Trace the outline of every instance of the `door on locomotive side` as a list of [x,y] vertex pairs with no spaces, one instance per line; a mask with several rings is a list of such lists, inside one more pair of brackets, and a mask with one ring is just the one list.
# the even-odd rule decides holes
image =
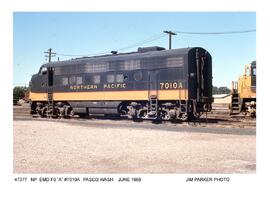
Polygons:
[[52,67],[48,67],[47,70],[47,86],[48,100],[53,100],[53,90],[54,72],[53,74],[54,70]]
[[157,70],[153,70],[155,71],[148,71],[148,97],[151,98],[156,98],[158,99],[159,79],[159,71]]

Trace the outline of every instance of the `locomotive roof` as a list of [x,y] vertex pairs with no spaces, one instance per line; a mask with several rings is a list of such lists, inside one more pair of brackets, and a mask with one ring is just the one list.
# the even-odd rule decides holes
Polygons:
[[[113,54],[104,55],[100,56],[86,57],[77,58],[69,60],[53,62],[47,63],[42,65],[42,67],[52,67],[68,65],[79,64],[84,64],[90,62],[100,62],[113,61],[117,61],[133,59],[147,58],[163,56],[181,55],[185,55],[189,53],[189,51],[195,48],[200,48],[201,50],[201,47],[192,47],[175,49],[167,50],[162,50],[158,46],[158,50],[152,50],[144,52],[139,52],[141,51],[139,50],[144,48],[138,48],[140,49],[136,52],[125,53]],[[146,47],[149,48],[156,48],[154,47]]]

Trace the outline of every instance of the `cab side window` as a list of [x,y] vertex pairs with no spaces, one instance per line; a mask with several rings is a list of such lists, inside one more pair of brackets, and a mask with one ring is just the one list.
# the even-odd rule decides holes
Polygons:
[[252,71],[252,76],[256,76],[256,68],[253,68]]
[[47,68],[43,67],[42,69],[41,67],[40,74],[42,75],[46,75],[47,73]]
[[250,68],[247,67],[245,70],[245,74],[246,76],[250,76],[250,72],[251,74],[250,69]]

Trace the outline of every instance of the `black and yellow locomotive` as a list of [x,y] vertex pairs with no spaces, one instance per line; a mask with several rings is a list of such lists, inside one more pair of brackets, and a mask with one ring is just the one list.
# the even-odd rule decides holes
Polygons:
[[232,82],[231,91],[231,95],[230,114],[233,115],[243,113],[243,114],[248,115],[252,117],[256,117],[256,61],[254,61],[250,63],[245,65],[244,72],[240,77],[239,75],[238,81],[234,81]]
[[212,66],[211,55],[204,49],[199,47],[167,50],[161,47],[147,47],[143,48],[138,48],[138,52],[124,53],[90,57],[85,57],[64,61],[52,62],[42,65],[38,73],[32,76],[30,83],[31,114],[40,114],[41,116],[68,117],[75,115],[83,116],[100,114],[107,115],[116,115],[127,116],[132,118],[149,119],[163,119],[165,120],[176,119],[186,120],[198,117],[203,113],[211,110],[212,96]]

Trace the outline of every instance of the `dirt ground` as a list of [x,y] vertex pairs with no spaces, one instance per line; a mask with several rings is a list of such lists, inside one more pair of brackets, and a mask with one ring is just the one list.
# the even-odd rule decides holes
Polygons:
[[164,129],[160,126],[160,131],[156,128],[141,128],[129,126],[109,126],[96,124],[91,126],[68,123],[63,123],[55,121],[29,120],[14,120],[14,145],[13,149],[14,155],[14,173],[256,173],[256,134],[231,134],[190,131],[187,128],[182,131],[172,131]]

